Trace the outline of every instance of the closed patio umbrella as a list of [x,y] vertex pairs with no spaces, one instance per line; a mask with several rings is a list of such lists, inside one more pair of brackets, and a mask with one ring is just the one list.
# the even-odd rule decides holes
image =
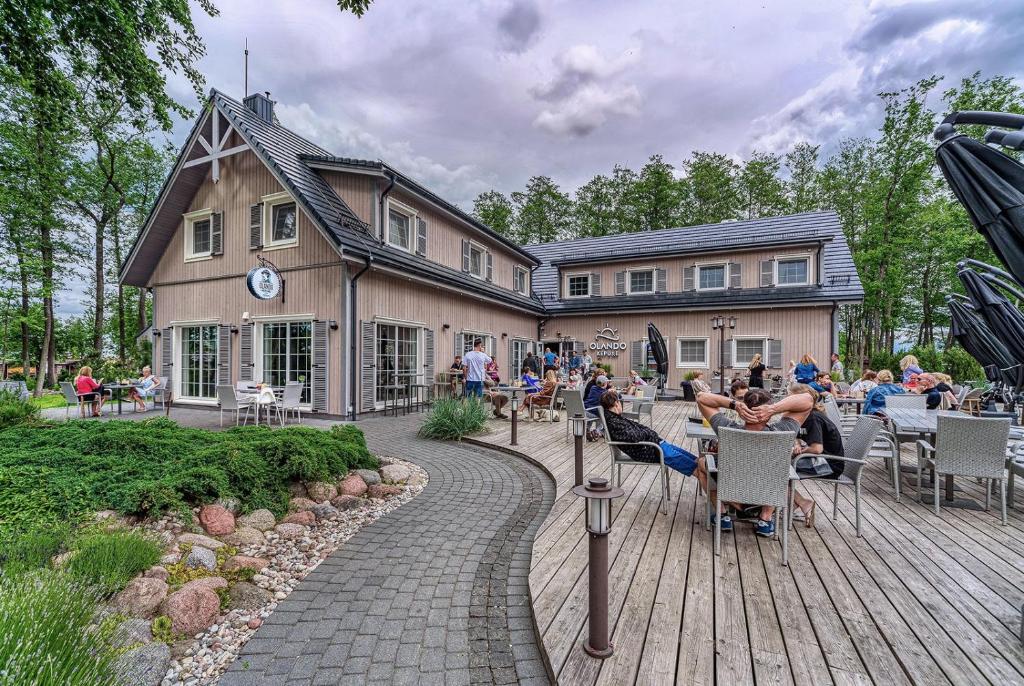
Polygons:
[[957,272],[975,309],[993,334],[1006,348],[1015,364],[1024,363],[1024,314],[992,285],[999,281],[990,275],[983,275],[964,266]]
[[993,382],[1000,382],[1015,388],[1018,384],[1018,379],[1012,368],[1016,365],[1010,353],[992,332],[984,321],[973,308],[969,301],[964,303],[949,296],[947,303],[951,316],[951,333],[960,345],[985,368],[987,377]]
[[664,378],[668,373],[668,357],[665,339],[656,326],[652,322],[648,322],[648,337],[651,353],[655,358],[658,374]]

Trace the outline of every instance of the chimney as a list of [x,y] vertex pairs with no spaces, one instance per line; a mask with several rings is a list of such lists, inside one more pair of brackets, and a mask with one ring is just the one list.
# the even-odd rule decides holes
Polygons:
[[274,124],[274,102],[270,98],[270,92],[268,91],[263,94],[255,94],[245,97],[243,101],[244,105],[254,112],[259,118],[269,124]]

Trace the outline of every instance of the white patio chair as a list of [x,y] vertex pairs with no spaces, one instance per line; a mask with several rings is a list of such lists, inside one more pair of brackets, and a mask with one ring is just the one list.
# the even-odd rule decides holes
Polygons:
[[594,414],[587,411],[585,407],[581,390],[564,389],[560,396],[564,404],[563,406],[566,414],[565,429],[566,441],[570,441],[572,420],[574,416],[580,415],[586,417],[586,428],[590,429],[593,425],[599,421],[598,417]]
[[234,388],[229,385],[219,385],[216,387],[220,413],[220,426],[223,426],[223,415],[224,411],[234,411],[236,414],[236,426],[238,425],[241,412],[245,408],[246,415],[242,423],[246,423],[250,412],[252,411],[254,398],[239,398]]
[[66,418],[70,418],[70,406],[77,406],[80,417],[86,417],[85,408],[86,403],[83,401],[72,383],[67,381],[58,383],[63,393],[66,403]]
[[[659,444],[652,442],[622,442],[610,440],[610,436],[605,419],[604,408],[599,405],[596,409],[611,456],[611,475],[616,485],[621,486],[621,466],[626,465],[631,465],[651,467],[658,467],[660,472],[662,492],[661,509],[662,514],[668,514],[668,503],[671,499],[668,469],[664,462],[664,454]],[[624,446],[644,446],[652,448],[658,452],[659,462],[646,462],[634,460],[619,448]]]
[[1001,523],[1005,526],[1007,522],[1006,503],[1006,451],[1010,428],[1010,418],[981,418],[940,415],[937,419],[936,446],[932,446],[928,441],[921,439],[917,442],[923,452],[919,455],[917,472],[919,499],[923,503],[922,477],[924,469],[933,469],[935,476],[933,487],[933,503],[935,515],[940,515],[940,475],[965,476],[987,480],[985,510],[990,510],[992,481],[998,482],[1000,490],[1001,510]]
[[301,413],[301,398],[303,387],[303,383],[296,381],[288,381],[285,386],[282,397],[277,404],[277,408],[280,415],[282,426],[284,425],[290,412],[294,413],[300,425],[302,420]]
[[922,394],[908,393],[891,395],[885,397],[885,409],[927,410],[927,396]]
[[[723,427],[719,432],[719,446],[717,462],[717,503],[736,502],[752,505],[771,506],[775,508],[776,537],[781,534],[783,553],[782,565],[788,566],[788,543],[787,510],[789,502],[789,486],[793,472],[790,461],[797,433],[784,431],[764,431],[758,432]],[[715,556],[720,555],[721,517],[716,512],[715,521],[714,546]]]
[[170,386],[168,377],[164,376],[160,376],[158,385],[152,389],[153,393],[154,409],[156,409],[156,405],[157,397],[159,396],[162,408],[166,409],[167,400],[170,393]]

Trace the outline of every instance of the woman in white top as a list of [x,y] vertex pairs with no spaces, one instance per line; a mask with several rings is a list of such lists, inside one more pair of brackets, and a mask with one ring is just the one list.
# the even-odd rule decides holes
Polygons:
[[704,380],[704,376],[703,372],[697,372],[691,382],[692,389],[695,395],[704,392],[711,392],[711,389],[708,383]]
[[862,377],[853,383],[850,388],[850,392],[854,394],[858,393],[862,393],[865,395],[877,386],[877,373],[869,369],[864,371]]
[[160,379],[152,375],[150,366],[144,366],[142,370],[142,375],[137,381],[136,385],[133,387],[129,397],[136,402],[137,410],[145,412],[146,410],[145,399],[153,396],[156,388],[159,387]]

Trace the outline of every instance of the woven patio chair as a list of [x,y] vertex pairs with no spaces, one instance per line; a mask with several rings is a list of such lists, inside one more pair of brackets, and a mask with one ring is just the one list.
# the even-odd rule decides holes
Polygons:
[[927,396],[911,393],[903,393],[905,394],[890,395],[885,397],[885,409],[927,410]]
[[[668,503],[671,499],[668,469],[664,462],[664,454],[659,444],[651,442],[622,442],[610,440],[603,407],[599,405],[596,409],[611,456],[611,474],[617,487],[621,485],[621,469],[623,465],[629,465],[660,468],[662,497],[660,511],[664,514],[668,515]],[[659,462],[645,462],[634,460],[619,448],[623,446],[647,446],[655,449],[659,456]]]
[[946,475],[974,477],[987,480],[985,510],[990,510],[992,483],[999,483],[1001,502],[1001,523],[1005,526],[1007,522],[1006,501],[1006,451],[1010,428],[1010,418],[982,418],[941,415],[937,419],[936,445],[932,446],[928,441],[921,439],[917,442],[923,452],[919,455],[917,472],[919,499],[923,503],[922,476],[924,469],[934,469],[933,502],[935,515],[940,515],[939,477]]
[[253,407],[254,397],[243,398],[239,398],[234,387],[227,385],[217,385],[216,387],[220,418],[220,426],[223,426],[223,415],[224,411],[235,412],[236,416],[236,426],[238,425],[242,410],[244,409],[246,414],[243,423],[245,424]]
[[[775,506],[776,537],[781,534],[783,553],[783,565],[788,566],[788,533],[786,524],[789,499],[789,486],[791,477],[795,477],[790,461],[796,436],[796,432],[774,431],[753,432],[741,429],[723,428],[719,431],[719,446],[717,464],[717,503],[736,502],[752,505]],[[714,552],[720,556],[721,517],[715,515]]]
[[588,412],[585,407],[581,389],[564,389],[560,396],[563,401],[563,406],[566,414],[565,431],[566,441],[570,441],[571,433],[572,418],[577,415],[585,416],[586,420],[586,428],[590,429],[593,425],[599,421],[598,417],[593,413]]

